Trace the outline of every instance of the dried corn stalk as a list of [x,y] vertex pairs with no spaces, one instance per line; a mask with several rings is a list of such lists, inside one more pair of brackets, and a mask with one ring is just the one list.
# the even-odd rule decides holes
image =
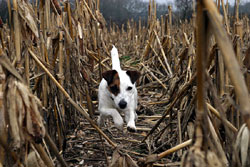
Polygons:
[[[41,143],[41,142],[45,135],[45,128],[43,124],[43,120],[40,113],[42,107],[39,99],[31,93],[27,86],[26,86],[20,81],[12,75],[8,75],[6,79],[3,95],[3,106],[1,106],[1,110],[2,116],[4,115],[5,120],[2,121],[1,128],[1,144],[5,149],[5,154],[2,153],[3,156],[7,156],[10,154],[15,161],[14,162],[10,161],[2,162],[3,164],[8,165],[14,165],[15,163],[19,164],[23,163],[24,164],[29,163],[30,160],[24,161],[25,153],[29,154],[29,151],[25,149],[28,147],[24,145],[28,142],[32,143],[36,145],[35,143]],[[15,70],[6,57],[6,56],[1,53],[1,64],[10,72],[20,78],[19,74]],[[40,164],[43,164],[40,158],[37,159]],[[4,127],[10,127],[8,128],[2,128]],[[45,166],[41,165],[39,166]]]
[[45,134],[45,128],[43,124],[42,118],[40,114],[41,106],[40,100],[37,97],[30,93],[29,89],[21,82],[16,80],[12,75],[7,78],[4,94],[5,115],[7,116],[6,124],[10,126],[10,136],[13,141],[12,145],[14,149],[19,149],[23,145],[26,140],[33,140],[37,143],[41,142]]
[[205,107],[206,92],[205,79],[206,61],[208,58],[208,48],[209,44],[210,34],[209,27],[210,21],[204,11],[204,5],[202,0],[198,0],[197,3],[197,32],[196,30],[197,36],[197,63],[196,61],[197,67],[197,98],[196,121],[196,126],[194,139],[195,141],[193,146],[184,155],[182,159],[182,167],[211,167],[216,166],[221,167],[225,165],[219,160],[219,156],[214,152],[213,147],[208,150],[208,145],[210,138],[207,137],[206,132],[208,124],[206,108]]

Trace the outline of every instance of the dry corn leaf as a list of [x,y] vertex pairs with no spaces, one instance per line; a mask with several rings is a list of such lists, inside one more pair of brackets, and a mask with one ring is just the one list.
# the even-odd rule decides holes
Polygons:
[[41,159],[38,153],[34,151],[32,151],[28,154],[27,159],[27,167],[45,167],[45,165]]
[[6,111],[8,116],[8,124],[10,125],[11,133],[11,137],[13,140],[12,146],[14,150],[19,149],[24,142],[25,136],[23,136],[29,134],[25,137],[32,137],[35,142],[40,142],[45,135],[45,129],[42,121],[42,117],[40,115],[38,107],[42,108],[39,100],[35,96],[31,94],[27,86],[16,80],[14,77],[10,76],[7,80],[5,92]]
[[206,155],[207,157],[207,161],[208,165],[206,166],[211,167],[223,167],[222,162],[223,161],[219,159],[217,155],[213,152],[212,151],[208,151]]
[[35,15],[33,10],[32,7],[28,6],[31,4],[28,4],[24,1],[18,1],[19,9],[18,11],[20,15],[25,22],[37,38],[39,37],[39,34],[36,22],[34,17]]
[[[18,126],[21,128],[24,126],[23,125],[24,121],[23,121],[25,117],[25,108],[23,104],[23,100],[20,94],[18,93],[16,93],[15,96],[15,101],[14,101],[16,106],[16,110],[18,122]],[[24,135],[22,131],[22,129],[21,129],[20,130],[20,136],[23,140],[24,138],[24,136],[22,135]],[[16,85],[16,80],[15,83]]]
[[19,115],[17,110],[16,107],[16,92],[15,79],[12,77],[10,77],[7,82],[5,95],[6,111],[7,112],[6,115],[8,115],[8,121],[7,121],[10,126],[11,138],[13,141],[11,147],[14,149],[12,150],[17,150],[21,147],[21,143],[20,130],[18,118]]
[[129,155],[125,153],[126,154],[121,153],[117,148],[113,153],[111,162],[110,167],[138,167],[138,166]]
[[41,140],[45,135],[45,129],[42,120],[42,118],[39,112],[38,107],[39,105],[41,108],[41,104],[38,98],[30,93],[28,87],[21,83],[22,82],[17,82],[16,84],[18,91],[20,94],[23,100],[25,106],[26,112],[26,129],[29,135],[31,135],[36,142],[41,142]]
[[250,164],[247,165],[247,160],[248,162],[250,157],[249,150],[249,132],[248,128],[244,128],[243,132],[242,132],[241,147],[241,154],[242,166],[249,166]]
[[[12,65],[9,59],[5,53],[3,52],[1,52],[0,57],[0,64],[6,69],[13,75],[21,81],[22,81],[22,77],[21,76],[17,71]],[[5,79],[5,75],[4,78],[1,79]]]
[[138,167],[134,160],[127,154],[125,154],[125,161],[127,165],[127,166],[132,167]]
[[192,147],[186,152],[184,154],[181,161],[181,167],[221,167],[223,166],[220,160],[216,154],[210,150],[206,153],[198,148],[196,147]]
[[113,152],[113,153],[111,162],[110,167],[114,167],[117,166],[118,167],[119,165],[120,154],[119,153],[117,149]]
[[237,154],[240,155],[242,166],[243,167],[249,166],[250,164],[250,142],[249,137],[250,139],[250,133],[246,125],[247,124],[243,124],[239,132],[238,131],[238,135],[236,141]]
[[187,152],[186,151],[182,157],[181,163],[181,167],[206,167],[205,158],[204,151],[203,153],[200,149],[193,147],[191,147]]

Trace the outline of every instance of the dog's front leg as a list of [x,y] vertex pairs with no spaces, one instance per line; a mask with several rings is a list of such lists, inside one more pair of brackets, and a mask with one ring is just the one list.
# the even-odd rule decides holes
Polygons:
[[137,116],[135,112],[136,111],[130,110],[129,110],[125,112],[125,120],[127,123],[127,130],[131,132],[135,132],[136,131],[135,120]]
[[102,122],[103,124],[103,119],[108,116],[112,116],[114,123],[117,128],[121,130],[123,129],[123,120],[121,116],[117,110],[116,109],[108,108],[102,108],[104,109],[99,109],[100,115],[97,121],[99,126],[101,125]]

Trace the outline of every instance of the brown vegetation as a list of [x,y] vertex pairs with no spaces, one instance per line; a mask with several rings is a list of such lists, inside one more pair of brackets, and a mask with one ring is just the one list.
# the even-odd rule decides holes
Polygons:
[[[99,10],[99,0],[86,0],[76,1],[76,6],[73,11],[68,1],[61,4],[56,0],[47,1],[41,0],[38,7],[37,3],[31,4],[27,1],[13,0],[12,7],[9,0],[9,24],[1,24],[0,29],[0,134],[0,166],[54,166],[58,164],[62,166],[129,166],[133,167],[142,166],[248,166],[250,162],[250,103],[248,91],[250,87],[249,76],[249,46],[250,42],[249,18],[244,17],[240,20],[236,10],[236,17],[228,17],[227,10],[223,2],[218,1],[216,6],[212,0],[198,0],[196,9],[193,13],[193,18],[189,21],[180,21],[177,25],[172,25],[171,7],[169,7],[169,14],[156,19],[156,6],[154,1],[149,5],[148,24],[144,26],[140,20],[137,24],[132,20],[128,20],[125,31],[124,24],[121,29],[113,23],[108,29],[105,20]],[[110,51],[112,44],[118,48],[123,69],[138,70],[142,74],[138,83],[139,101],[137,128],[137,133],[122,132],[112,127],[113,123],[107,122],[107,127],[101,127],[96,126],[97,88],[104,71],[111,69]],[[219,3],[223,6],[224,18],[218,13]]]

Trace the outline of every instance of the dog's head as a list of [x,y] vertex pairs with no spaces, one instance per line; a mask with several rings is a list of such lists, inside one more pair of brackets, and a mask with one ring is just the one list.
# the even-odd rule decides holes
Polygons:
[[135,106],[135,98],[134,96],[136,92],[136,88],[135,84],[138,79],[139,79],[140,75],[140,73],[136,71],[119,71],[119,73],[115,70],[110,70],[103,73],[103,78],[107,81],[108,87],[109,93],[110,91],[111,99],[113,100],[116,107],[117,108],[121,110],[125,110]]

